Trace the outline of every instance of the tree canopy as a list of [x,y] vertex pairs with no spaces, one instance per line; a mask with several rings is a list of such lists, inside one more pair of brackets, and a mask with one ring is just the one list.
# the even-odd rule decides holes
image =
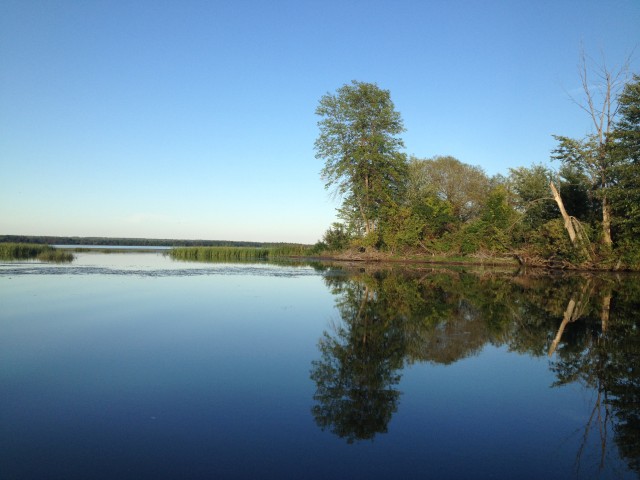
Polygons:
[[343,198],[342,216],[348,218],[353,227],[367,234],[378,229],[382,208],[398,202],[402,195],[406,173],[406,156],[399,150],[405,146],[398,135],[404,131],[403,123],[391,100],[389,91],[381,89],[374,83],[354,81],[339,88],[335,94],[325,94],[320,101],[315,113],[322,118],[318,123],[320,133],[315,143],[316,157],[326,162],[321,174],[326,183],[326,188],[331,188]]
[[436,156],[430,159],[419,159],[415,157],[411,157],[409,166],[411,174],[411,194],[420,197],[432,193],[450,204],[454,214],[460,221],[465,222],[478,215],[485,199],[491,188],[490,181],[481,167],[468,165],[451,156]]
[[618,101],[619,105],[619,119],[614,132],[614,153],[619,159],[615,171],[616,187],[612,193],[612,206],[617,220],[613,226],[623,242],[632,242],[640,237],[640,75],[634,75],[631,81],[627,83]]

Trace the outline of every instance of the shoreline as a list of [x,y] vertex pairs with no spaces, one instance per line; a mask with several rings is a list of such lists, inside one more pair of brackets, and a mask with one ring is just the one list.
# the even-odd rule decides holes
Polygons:
[[416,265],[421,264],[425,265],[483,267],[508,267],[516,269],[534,269],[540,271],[560,271],[580,273],[636,273],[640,272],[631,268],[617,268],[609,266],[583,266],[566,263],[544,264],[528,262],[514,255],[510,257],[490,257],[482,258],[470,257],[466,258],[456,257],[449,259],[445,257],[438,257],[431,259],[423,257],[408,257],[390,256],[377,252],[373,255],[369,254],[337,253],[328,255],[295,257],[291,258],[338,262],[343,263],[354,263],[369,264],[382,263]]

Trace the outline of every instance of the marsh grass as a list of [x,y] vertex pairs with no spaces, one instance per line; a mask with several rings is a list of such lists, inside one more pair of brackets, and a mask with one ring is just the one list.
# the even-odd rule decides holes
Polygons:
[[72,253],[65,251],[60,250],[50,247],[50,249],[42,252],[36,256],[36,259],[44,262],[61,263],[68,263],[73,261],[75,257]]
[[248,261],[261,261],[272,260],[280,258],[303,256],[307,254],[310,247],[304,245],[290,244],[283,244],[283,245],[260,247],[184,247],[171,249],[168,253],[170,257],[176,260],[198,261],[209,262],[224,262],[235,261],[239,262]]
[[69,252],[56,249],[48,245],[20,243],[0,243],[0,259],[5,260],[20,260],[33,259],[45,262],[51,262],[60,263],[71,262],[74,258],[73,254]]

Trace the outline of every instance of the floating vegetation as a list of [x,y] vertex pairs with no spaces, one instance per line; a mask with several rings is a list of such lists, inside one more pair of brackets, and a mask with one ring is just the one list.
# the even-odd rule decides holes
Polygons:
[[289,257],[297,257],[307,255],[310,247],[305,245],[291,244],[283,244],[283,245],[260,247],[188,247],[174,248],[168,252],[169,256],[176,260],[198,261],[209,262],[218,262],[233,261],[237,262],[248,261],[263,261]]
[[60,263],[71,262],[74,258],[73,254],[69,252],[56,249],[48,245],[21,243],[0,243],[0,260],[20,260],[33,259],[45,262],[51,262]]

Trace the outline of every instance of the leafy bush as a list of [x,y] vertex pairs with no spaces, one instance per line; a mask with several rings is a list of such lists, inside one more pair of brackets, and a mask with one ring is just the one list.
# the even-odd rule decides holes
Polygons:
[[545,259],[555,259],[578,263],[583,263],[586,259],[580,252],[580,249],[575,248],[572,244],[566,231],[562,219],[555,219],[547,222],[531,235],[530,241],[530,245],[532,253]]
[[336,222],[334,222],[330,228],[325,231],[322,242],[326,250],[335,251],[343,250],[349,246],[351,241],[351,235],[347,230],[344,224]]

